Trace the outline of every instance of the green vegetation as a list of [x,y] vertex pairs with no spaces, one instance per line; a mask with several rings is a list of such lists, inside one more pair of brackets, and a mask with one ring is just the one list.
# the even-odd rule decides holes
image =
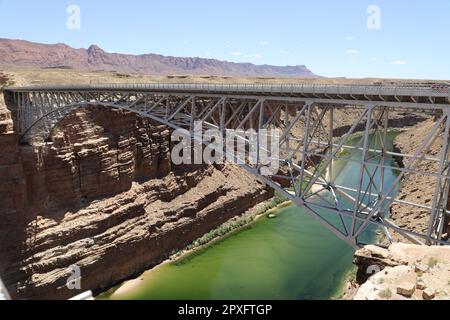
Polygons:
[[113,287],[107,291],[104,292],[95,297],[95,300],[109,300],[114,293],[123,285],[121,284],[114,287]]
[[342,158],[346,158],[346,159],[351,157],[351,153],[350,150],[346,149],[344,149],[339,153],[338,157]]
[[[190,251],[176,253],[176,260],[162,265],[152,271],[148,281],[144,281],[134,295],[130,295],[126,298],[163,299],[214,299],[221,298],[246,299],[250,298],[271,299],[275,298],[300,299],[337,299],[338,294],[343,296],[345,285],[356,278],[357,268],[352,266],[353,250],[338,240],[312,218],[303,214],[303,210],[294,206],[281,210],[270,210],[287,200],[278,194],[273,200],[262,208],[240,218],[234,219],[195,241],[186,248]],[[355,171],[346,167],[342,176],[343,180],[351,182]],[[300,274],[319,274],[312,287],[310,279]],[[379,294],[386,299],[395,295],[389,289]],[[342,151],[357,159],[360,154],[349,149]],[[257,220],[256,216],[268,216],[274,214],[276,219],[261,218]],[[335,166],[346,166],[346,161],[336,161]],[[329,268],[329,261],[333,261],[333,268]],[[389,171],[385,180],[392,178]],[[339,222],[337,217],[331,221]],[[390,143],[393,137],[389,135]]]
[[[335,236],[295,206],[291,206],[269,212],[278,214],[276,219],[269,219],[263,216],[256,220],[251,227],[227,236],[188,253],[178,260],[163,264],[145,274],[134,289],[117,298],[122,299],[167,300],[215,300],[219,299],[244,300],[253,299],[260,300],[295,299],[314,300],[330,299],[335,296],[343,282],[346,273],[351,269],[354,250],[342,241],[337,241]],[[318,275],[311,286],[311,277],[304,275]],[[333,264],[330,269],[330,260]]]
[[250,228],[256,217],[263,215],[267,213],[271,210],[279,206],[288,200],[280,194],[276,193],[275,197],[267,204],[251,216],[244,217],[240,217],[213,230],[196,240],[182,251],[178,251],[172,252],[170,256],[174,259],[178,258],[182,255],[184,251],[190,251],[208,244],[215,240],[220,239],[227,235],[231,235],[235,231],[239,230],[245,227]]
[[331,300],[341,300],[343,299],[345,294],[346,294],[345,289],[345,285],[348,283],[355,283],[357,278],[357,274],[358,268],[354,265],[352,265],[351,269],[347,272],[341,284],[336,292],[331,298]]
[[353,265],[350,271],[347,273],[346,278],[347,281],[356,281],[357,277],[358,268],[354,265]]
[[433,257],[430,257],[428,261],[428,267],[433,268],[440,262],[435,258]]
[[383,299],[388,299],[392,298],[392,293],[390,289],[385,289],[381,291],[380,290],[379,297]]
[[385,279],[384,278],[380,278],[378,281],[378,285],[379,283],[380,285],[384,283],[385,281]]
[[[271,210],[278,207],[282,204],[287,202],[286,198],[279,194],[276,194],[274,198],[270,202],[250,216],[238,218],[231,222],[225,224],[196,240],[182,251],[174,251],[170,256],[174,259],[180,258],[184,251],[190,251],[199,248],[219,239],[225,240],[224,236],[233,234],[234,231],[240,230],[246,226],[250,228],[256,217],[266,214]],[[120,288],[121,285],[112,288],[96,297],[97,300],[107,300]],[[175,262],[175,265],[181,265],[193,259],[196,255],[202,252],[193,252],[187,257],[180,261]]]

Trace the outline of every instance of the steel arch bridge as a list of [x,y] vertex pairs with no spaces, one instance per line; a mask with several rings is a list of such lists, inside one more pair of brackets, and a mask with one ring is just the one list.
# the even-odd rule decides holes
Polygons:
[[[195,141],[196,122],[203,123],[202,130],[215,129],[221,131],[223,140],[227,130],[263,129],[280,128],[280,153],[276,158],[280,166],[278,173],[271,176],[261,175],[261,169],[266,165],[257,156],[257,162],[252,164],[231,154],[227,154],[249,172],[302,208],[341,239],[356,248],[364,244],[364,234],[373,228],[379,228],[391,243],[393,231],[418,244],[450,244],[443,236],[450,212],[447,207],[450,184],[449,140],[450,126],[450,93],[448,88],[422,85],[394,86],[301,85],[193,84],[107,84],[101,85],[6,88],[3,93],[15,120],[15,131],[19,133],[23,144],[39,136],[45,140],[59,121],[78,108],[85,106],[101,106],[120,109],[151,119],[174,129],[185,129]],[[419,141],[413,154],[404,154],[390,151],[389,136],[393,118],[405,113],[432,114],[437,119],[432,130]],[[397,197],[398,186],[408,175],[430,176],[435,180],[433,202],[426,204],[408,201]],[[389,217],[389,209],[392,204],[420,209],[429,212],[429,223],[426,232],[420,232],[396,225]],[[354,184],[346,184],[340,179],[344,166],[350,163],[357,178]],[[440,141],[440,155],[429,155],[429,149],[436,141]],[[435,164],[432,171],[423,170],[419,164],[425,161]],[[337,116],[346,118],[349,125],[343,128],[338,125]],[[387,171],[396,171],[395,179],[385,179]],[[393,163],[392,158],[401,159],[405,166],[399,167]],[[346,157],[349,152],[356,156]]]

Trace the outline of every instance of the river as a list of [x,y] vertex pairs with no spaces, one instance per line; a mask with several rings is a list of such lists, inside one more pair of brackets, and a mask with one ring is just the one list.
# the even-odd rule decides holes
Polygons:
[[[331,299],[340,294],[347,273],[351,270],[354,250],[322,226],[313,218],[307,215],[303,210],[295,205],[278,210],[276,219],[262,218],[250,227],[228,237],[176,262],[164,264],[144,274],[140,284],[125,294],[115,296],[119,299],[147,299],[152,300],[205,299]],[[343,169],[336,182],[347,186],[355,187],[359,179],[359,165],[351,162],[335,161],[335,172]],[[345,154],[355,159],[361,157],[361,151],[349,150]],[[385,182],[396,180],[395,173],[387,170],[385,174]],[[372,230],[364,237],[369,241],[374,239],[376,230]],[[391,147],[396,134],[392,133],[389,137]],[[378,143],[376,137],[372,137],[374,143]],[[386,161],[392,161],[391,157],[387,157]],[[382,178],[378,172],[376,179]],[[353,144],[360,140],[355,138]],[[364,178],[366,184],[369,177]]]

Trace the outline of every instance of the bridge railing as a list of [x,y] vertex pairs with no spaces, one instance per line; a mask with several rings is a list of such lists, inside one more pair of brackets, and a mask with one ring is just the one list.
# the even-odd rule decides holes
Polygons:
[[233,92],[276,93],[298,93],[321,94],[343,94],[399,96],[450,96],[450,87],[436,87],[420,85],[394,86],[368,85],[343,85],[321,84],[220,84],[198,84],[190,83],[180,84],[156,83],[154,84],[107,84],[91,85],[95,89],[112,89],[153,90],[203,92]]
[[363,95],[386,96],[404,96],[427,97],[433,96],[444,97],[450,97],[450,87],[445,85],[439,86],[416,84],[399,85],[395,86],[379,85],[344,85],[322,84],[241,84],[237,83],[231,84],[213,84],[183,83],[179,84],[161,83],[141,83],[119,84],[94,84],[83,86],[78,85],[60,86],[45,86],[22,88],[8,88],[5,90],[22,91],[42,91],[46,90],[59,91],[96,90],[147,90],[181,92],[192,92],[225,93],[229,92],[236,93],[256,93],[274,94],[278,93],[295,94],[322,94],[345,95]]

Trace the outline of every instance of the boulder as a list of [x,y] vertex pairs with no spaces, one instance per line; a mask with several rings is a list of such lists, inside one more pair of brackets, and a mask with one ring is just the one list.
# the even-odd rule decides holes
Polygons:
[[412,282],[406,282],[397,286],[397,294],[401,295],[408,298],[411,298],[414,293],[416,289],[416,284]]
[[432,288],[428,288],[423,291],[423,299],[426,300],[431,300],[435,298],[436,294],[435,290],[431,289]]

